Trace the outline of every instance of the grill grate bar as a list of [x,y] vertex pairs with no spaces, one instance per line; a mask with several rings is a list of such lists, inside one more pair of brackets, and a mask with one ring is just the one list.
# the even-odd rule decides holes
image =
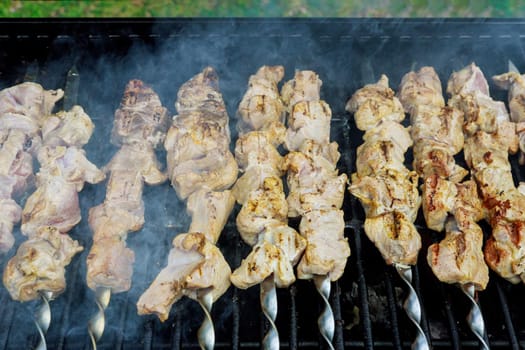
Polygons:
[[173,336],[171,349],[174,350],[179,350],[181,347],[182,327],[182,323],[180,306],[176,303],[174,306],[175,312],[175,318]]
[[332,294],[331,303],[335,321],[335,331],[333,344],[336,349],[344,350],[343,322],[341,314],[341,289],[338,281],[332,283]]
[[428,341],[431,342],[431,340],[428,322],[424,305],[426,305],[423,296],[421,292],[420,283],[419,269],[418,265],[412,266],[413,285],[417,295],[422,305],[421,310],[421,320],[420,325]]
[[233,292],[232,305],[232,325],[233,323],[232,332],[232,350],[237,350],[239,347],[239,334],[240,320],[239,299],[238,292],[239,292],[237,288],[234,288]]
[[358,285],[360,305],[360,316],[363,327],[363,334],[365,346],[366,349],[373,349],[373,343],[372,328],[369,308],[367,287],[361,254],[362,249],[361,246],[361,238],[362,230],[360,229],[353,230],[354,244],[355,249],[353,254],[355,254],[356,258],[357,279]]
[[503,290],[499,279],[496,279],[495,283],[499,301],[500,301],[500,306],[505,322],[505,324],[510,342],[510,346],[511,346],[513,350],[518,350],[519,348],[518,340],[515,332],[515,328],[512,321],[508,304],[506,297]]
[[394,293],[393,285],[392,266],[385,266],[385,272],[384,270],[385,278],[385,286],[389,312],[390,317],[389,317],[393,340],[393,346],[397,349],[402,349],[401,340],[399,331],[399,327],[397,311],[397,299]]
[[296,300],[297,288],[294,283],[289,289],[290,297],[290,340],[289,338],[290,344],[290,350],[297,350],[297,317]]

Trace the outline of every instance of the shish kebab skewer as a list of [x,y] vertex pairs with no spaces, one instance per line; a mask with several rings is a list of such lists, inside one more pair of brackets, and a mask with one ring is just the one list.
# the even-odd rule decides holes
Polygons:
[[280,66],[263,66],[250,79],[249,87],[239,106],[238,112],[239,120],[237,126],[240,135],[236,143],[235,154],[239,167],[244,173],[235,184],[232,191],[236,199],[242,206],[237,218],[237,227],[243,240],[254,248],[231,275],[231,282],[242,290],[260,283],[261,307],[271,326],[263,341],[263,349],[279,349],[279,337],[275,322],[278,307],[275,286],[281,288],[290,286],[295,280],[294,267],[306,246],[306,240],[288,225],[288,207],[283,189],[283,158],[276,148],[283,143],[286,129],[283,124],[284,110],[277,85],[284,75],[284,68]]
[[337,143],[330,141],[331,110],[327,103],[320,99],[320,89],[322,82],[314,71],[296,71],[294,78],[283,86],[281,94],[288,113],[288,126],[285,137],[285,147],[291,152],[286,155],[284,167],[287,171],[287,181],[289,192],[287,199],[289,217],[301,217],[299,228],[300,233],[306,240],[306,247],[297,267],[297,278],[302,279],[313,280],[326,307],[318,320],[319,330],[329,347],[333,348],[332,341],[335,329],[335,322],[329,301],[331,282],[339,279],[343,273],[351,250],[344,234],[344,220],[342,206],[347,178],[346,174],[339,175],[336,166],[340,156]]
[[432,67],[423,67],[417,72],[409,72],[403,77],[398,96],[406,112],[410,114],[411,122],[411,135],[414,142],[414,167],[423,181],[423,212],[428,227],[441,232],[445,227],[446,235],[441,242],[432,244],[428,249],[427,260],[433,272],[440,281],[458,285],[472,303],[471,310],[468,316],[469,325],[485,349],[488,349],[483,318],[480,307],[475,300],[475,291],[484,290],[489,280],[488,269],[482,252],[483,234],[481,228],[475,223],[484,217],[484,211],[477,192],[477,187],[474,179],[459,183],[468,172],[455,163],[453,156],[461,151],[464,143],[463,126],[463,112],[453,107],[445,107],[440,79]]
[[402,105],[388,86],[388,78],[383,75],[377,83],[367,85],[356,92],[347,103],[346,110],[353,114],[358,129],[365,131],[364,142],[357,150],[356,164],[357,170],[352,176],[349,191],[360,200],[365,210],[366,217],[364,227],[365,233],[376,246],[387,263],[394,265],[398,273],[409,289],[409,293],[404,305],[407,314],[417,328],[417,337],[412,345],[413,349],[429,349],[428,341],[421,327],[421,307],[416,293],[411,284],[412,280],[411,266],[416,264],[418,253],[421,247],[421,238],[414,225],[421,199],[417,189],[418,178],[416,172],[408,170],[404,165],[404,154],[412,144],[408,129],[399,124],[405,117]]
[[508,153],[517,153],[519,143],[516,124],[510,120],[503,102],[495,101],[490,98],[488,84],[480,69],[474,63],[457,72],[452,74],[448,83],[447,91],[451,96],[449,103],[462,109],[465,115],[465,128],[466,136],[464,150],[465,158],[478,185],[483,203],[487,211],[487,218],[492,230],[492,235],[486,242],[484,250],[485,260],[491,269],[512,283],[525,282],[525,195],[514,185]]
[[49,302],[66,289],[65,268],[74,256],[83,249],[78,242],[66,235],[81,219],[78,194],[83,188],[84,182],[97,183],[105,178],[105,174],[85,158],[85,152],[80,148],[88,142],[93,132],[94,126],[89,117],[80,106],[73,106],[70,111],[45,116],[41,122],[41,131],[42,143],[39,148],[37,157],[41,167],[36,177],[37,190],[27,199],[22,215],[21,232],[29,238],[20,245],[14,257],[9,260],[4,271],[3,282],[14,300],[29,301],[41,297],[42,303],[37,311],[35,321],[41,337],[37,349],[46,349],[45,334],[51,321],[51,313]]
[[161,322],[167,319],[172,305],[182,297],[186,296],[199,302],[205,314],[204,320],[198,335],[201,348],[210,349],[214,348],[215,338],[211,314],[212,305],[230,286],[231,269],[216,244],[235,202],[234,197],[228,189],[237,179],[238,168],[234,158],[229,149],[230,139],[227,113],[223,99],[218,87],[218,76],[210,66],[184,84],[179,90],[176,103],[178,114],[173,118],[173,122],[165,141],[167,153],[168,172],[172,185],[181,199],[187,199],[187,210],[192,219],[188,233],[183,233],[176,236],[169,254],[167,266],[162,270],[137,302],[138,314],[157,314]]
[[40,129],[43,118],[50,114],[56,102],[62,98],[63,90],[44,90],[41,85],[30,82],[26,82],[0,91],[0,235],[0,254],[5,253],[10,250],[14,243],[14,237],[12,233],[13,227],[21,218],[22,210],[14,199],[24,193],[28,188],[33,176],[33,156],[37,153],[41,143]]
[[134,252],[126,246],[127,233],[140,230],[144,223],[144,206],[142,195],[144,183],[155,186],[162,183],[168,178],[159,168],[154,149],[164,141],[168,123],[167,109],[162,106],[159,98],[152,89],[139,80],[133,80],[128,83],[121,103],[115,114],[111,142],[120,148],[104,168],[105,172],[109,174],[104,202],[89,210],[89,224],[93,232],[93,244],[87,258],[87,285],[96,292],[98,311],[89,322],[88,328],[93,348],[103,334],[105,323],[104,311],[109,304],[111,293],[125,292],[130,289],[133,269]]

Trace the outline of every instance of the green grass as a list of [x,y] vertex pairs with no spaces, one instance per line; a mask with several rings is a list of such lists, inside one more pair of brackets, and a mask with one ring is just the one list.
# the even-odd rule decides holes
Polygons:
[[518,0],[457,0],[443,1],[421,0],[361,0],[357,1],[333,0],[318,1],[310,0],[284,0],[280,1],[260,0],[232,0],[228,1],[214,0],[135,0],[63,1],[46,1],[38,0],[14,1],[0,0],[0,16],[5,17],[149,17],[525,17],[525,2]]

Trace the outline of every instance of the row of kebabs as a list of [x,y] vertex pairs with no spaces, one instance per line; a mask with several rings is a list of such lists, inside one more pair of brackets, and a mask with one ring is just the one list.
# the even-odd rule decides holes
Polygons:
[[[180,87],[176,103],[177,115],[171,120],[154,91],[136,79],[128,84],[120,108],[116,111],[111,141],[121,148],[101,171],[88,161],[81,147],[88,142],[94,126],[80,107],[51,115],[52,106],[63,96],[61,91],[46,91],[36,84],[26,83],[0,91],[1,223],[0,241],[5,252],[14,244],[11,232],[15,223],[22,218],[21,232],[28,237],[4,269],[4,283],[14,300],[34,300],[40,291],[59,293],[65,289],[64,268],[82,247],[66,234],[81,220],[77,194],[85,182],[98,183],[108,176],[105,202],[89,210],[89,223],[94,235],[88,258],[87,284],[93,289],[103,287],[119,293],[130,289],[134,254],[126,245],[127,233],[139,230],[144,223],[143,185],[163,183],[168,177],[178,196],[185,201],[192,221],[187,233],[175,236],[167,264],[136,304],[140,314],[153,313],[165,320],[173,303],[185,295],[196,299],[201,291],[211,291],[214,301],[226,291],[231,283],[245,289],[272,277],[278,287],[286,287],[295,281],[294,267],[297,263],[297,278],[308,279],[324,274],[336,281],[343,273],[350,250],[344,235],[342,204],[347,177],[337,173],[338,145],[330,140],[331,109],[320,97],[321,79],[312,71],[299,71],[279,92],[278,85],[285,73],[282,67],[263,67],[250,79],[248,91],[239,105],[235,156],[230,151],[229,121],[214,70],[209,67]],[[415,265],[422,241],[413,223],[421,203],[428,228],[447,231],[444,240],[429,247],[428,262],[439,279],[448,283],[474,284],[481,291],[488,282],[488,266],[513,283],[524,280],[525,187],[515,187],[507,154],[525,148],[525,82],[519,74],[509,73],[494,78],[498,84],[509,89],[510,120],[503,103],[491,100],[487,83],[480,69],[473,64],[452,75],[447,90],[451,97],[446,107],[438,75],[428,66],[404,76],[397,97],[385,77],[357,91],[346,105],[360,130],[365,131],[364,142],[357,150],[357,172],[351,178],[350,192],[361,200],[366,212],[365,231],[389,264]],[[233,273],[215,244],[236,201],[242,206],[236,221],[241,238],[254,248]],[[26,190],[32,176],[32,156],[36,154],[41,167],[36,177],[37,190],[29,197],[23,211],[12,197]],[[167,149],[167,174],[161,171],[154,150],[161,144]],[[483,234],[477,222],[485,217],[494,229],[482,252]],[[453,159],[462,149],[472,178],[462,181],[469,171],[458,166]],[[405,167],[404,153],[413,145],[414,171]],[[288,226],[289,217],[301,217],[299,232]],[[406,111],[410,115],[411,127],[401,125]],[[282,178],[285,174],[289,193],[285,196]],[[278,151],[281,144],[289,153],[284,156]],[[417,189],[421,177],[422,197]],[[239,168],[243,175],[237,180]]]

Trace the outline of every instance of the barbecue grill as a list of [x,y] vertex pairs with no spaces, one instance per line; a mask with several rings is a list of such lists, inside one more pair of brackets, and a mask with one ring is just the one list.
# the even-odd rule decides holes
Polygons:
[[[315,70],[323,81],[322,96],[333,109],[332,140],[339,142],[341,154],[340,170],[349,174],[355,170],[355,151],[363,136],[344,109],[345,102],[357,89],[386,73],[394,89],[406,72],[424,65],[434,66],[444,84],[453,71],[475,61],[488,77],[505,72],[509,58],[519,67],[525,67],[525,20],[506,20],[290,19],[196,19],[128,20],[0,20],[0,89],[26,80],[39,82],[47,89],[64,88],[67,81],[79,84],[68,89],[63,108],[75,101],[84,107],[96,126],[95,133],[86,148],[88,157],[99,166],[106,164],[117,149],[108,142],[114,114],[128,80],[138,78],[150,84],[173,115],[176,92],[181,84],[208,65],[216,68],[233,130],[235,111],[246,89],[248,78],[262,65],[282,64],[286,70],[285,80],[292,78],[295,69]],[[176,234],[187,231],[189,220],[173,189],[167,183],[158,187],[145,187],[144,194],[146,224],[141,231],[129,235],[128,244],[136,253],[132,288],[129,292],[114,295],[106,314],[106,330],[98,345],[98,349],[175,349],[198,348],[197,332],[204,315],[198,304],[186,298],[175,304],[168,321],[161,323],[154,317],[137,317],[135,302],[165,264],[171,241]],[[415,336],[415,328],[401,307],[407,292],[404,284],[392,267],[388,267],[363,231],[364,213],[358,201],[347,193],[344,205],[346,225],[345,229],[352,251],[344,276],[332,286],[331,303],[336,321],[334,348],[399,349],[408,348]],[[465,320],[471,306],[459,289],[439,282],[426,264],[426,249],[443,235],[426,229],[422,215],[416,222],[423,241],[419,262],[413,269],[414,286],[422,302],[422,328],[434,349],[477,349],[480,345]],[[91,346],[87,330],[88,319],[96,312],[95,295],[85,284],[86,258],[91,242],[91,231],[87,224],[87,210],[103,201],[105,185],[87,185],[80,195],[83,220],[71,233],[86,249],[75,257],[67,272],[68,288],[51,305],[53,319],[46,336],[49,349],[83,349]],[[525,348],[524,285],[511,285],[491,272],[488,289],[478,294],[490,345],[494,349],[518,349]],[[217,348],[232,349],[259,348],[268,326],[260,309],[258,288],[239,290],[232,287],[213,307]],[[297,281],[291,288],[277,290],[279,312],[276,321],[283,349],[323,348],[325,344],[318,331],[316,319],[324,306],[311,281]],[[40,340],[32,319],[37,302],[22,304],[11,300],[5,288],[0,288],[0,349],[32,348]],[[250,250],[236,232],[234,211],[218,244],[231,266],[237,267]],[[515,181],[525,181],[525,168],[519,167],[516,156],[511,156]],[[491,86],[491,95],[497,100],[506,100],[506,93]],[[0,258],[1,269],[14,253],[14,248],[8,255]],[[17,226],[15,248],[23,241]],[[484,225],[485,238],[490,234],[489,226]],[[159,159],[166,158],[159,150]]]

